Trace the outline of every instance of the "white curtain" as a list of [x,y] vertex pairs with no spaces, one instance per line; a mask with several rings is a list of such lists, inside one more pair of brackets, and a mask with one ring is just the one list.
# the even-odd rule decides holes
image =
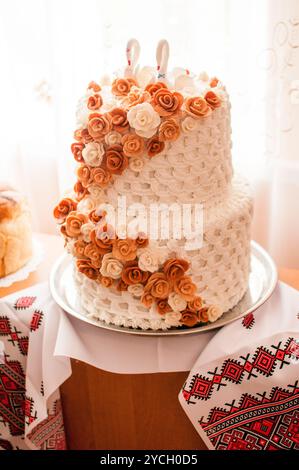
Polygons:
[[142,44],[141,64],[155,64],[155,43],[164,36],[171,44],[170,66],[183,66],[195,72],[206,71],[221,78],[226,84],[232,99],[233,155],[235,167],[252,181],[256,200],[253,237],[267,248],[280,266],[299,267],[299,251],[297,247],[299,228],[299,7],[298,0],[153,0],[108,0],[11,0],[0,4],[0,58],[1,62],[0,85],[0,143],[0,179],[9,180],[25,192],[30,201],[36,230],[55,233],[55,224],[52,218],[52,208],[62,192],[74,182],[74,164],[69,148],[72,141],[76,101],[91,79],[97,79],[105,72],[110,72],[125,64],[125,44],[130,37],[137,37]]

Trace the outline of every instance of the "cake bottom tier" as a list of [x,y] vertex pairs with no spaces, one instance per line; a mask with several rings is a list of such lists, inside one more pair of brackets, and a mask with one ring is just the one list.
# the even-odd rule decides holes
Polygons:
[[[177,256],[186,259],[190,262],[190,269],[189,273],[193,281],[197,285],[198,293],[206,303],[219,306],[223,313],[235,306],[241,299],[247,290],[250,270],[250,258],[251,224],[253,208],[252,198],[247,184],[243,179],[235,178],[229,193],[221,203],[207,209],[204,208],[203,217],[204,239],[202,248],[188,252],[184,247],[186,241],[182,240],[161,241],[159,245],[168,248],[170,253],[176,252]],[[118,292],[107,288],[88,278],[83,274],[77,271],[74,265],[74,279],[80,300],[83,313],[110,324],[121,326],[145,329],[163,330],[173,327],[179,327],[180,323],[177,315],[160,315],[153,307],[149,309],[143,306],[139,299],[134,298],[129,292]]]

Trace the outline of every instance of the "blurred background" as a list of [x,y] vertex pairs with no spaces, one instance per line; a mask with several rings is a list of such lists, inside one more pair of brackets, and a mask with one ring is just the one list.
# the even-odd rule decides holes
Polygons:
[[155,65],[155,50],[158,39],[165,38],[170,42],[170,66],[180,66],[198,73],[205,71],[220,78],[226,85],[232,100],[233,155],[236,170],[245,174],[251,181],[255,198],[254,238],[267,248],[280,266],[299,268],[299,88],[299,0],[153,0],[149,2],[142,0],[0,0],[0,91],[1,115],[0,136],[1,140],[0,171],[1,180],[9,180],[26,194],[31,204],[35,231],[55,233],[55,223],[52,217],[52,209],[59,197],[74,181],[74,166],[70,146],[74,129],[76,103],[90,81],[98,79],[105,72],[112,72],[125,64],[125,48],[127,40],[132,37],[138,38],[142,47],[140,65]]

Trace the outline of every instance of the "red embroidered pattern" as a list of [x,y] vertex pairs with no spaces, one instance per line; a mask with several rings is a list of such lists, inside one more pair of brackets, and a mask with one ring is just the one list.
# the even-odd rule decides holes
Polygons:
[[234,400],[231,404],[226,404],[227,409],[217,408],[212,409],[207,420],[201,419],[199,423],[214,446],[218,450],[267,450],[290,449],[299,450],[299,390],[298,381],[293,386],[289,385],[287,390],[274,386],[268,398],[265,393],[261,394],[257,397],[246,394],[242,396],[237,407]]
[[17,330],[15,326],[12,327],[8,317],[0,317],[0,336],[9,336],[8,342],[12,342],[13,346],[17,345],[21,354],[25,356],[27,355],[28,349],[28,344],[29,340],[28,336],[20,336],[21,332]]
[[16,300],[14,307],[15,309],[20,310],[30,308],[35,301],[36,299],[36,297],[32,297],[26,296],[28,297],[22,297]]
[[33,430],[28,436],[30,440],[35,446],[41,450],[66,450],[66,439],[64,429],[62,410],[61,403],[59,399],[54,404],[54,408],[52,413],[49,411],[48,417],[36,426]]
[[30,325],[30,331],[32,332],[37,330],[40,326],[42,322],[43,316],[43,312],[39,310],[35,310],[32,317]]
[[243,327],[247,329],[251,329],[254,326],[255,320],[253,313],[249,313],[243,318],[242,323]]
[[291,363],[287,359],[299,360],[299,345],[294,338],[289,338],[283,347],[281,341],[277,346],[271,345],[272,351],[262,346],[258,347],[252,357],[250,353],[245,356],[240,356],[239,360],[231,359],[225,360],[220,371],[218,367],[213,371],[208,372],[209,377],[196,374],[194,375],[188,385],[184,384],[183,395],[188,404],[192,404],[196,403],[192,399],[208,400],[214,391],[218,391],[221,387],[226,386],[226,382],[232,382],[237,384],[241,384],[245,377],[248,381],[252,377],[256,377],[260,374],[267,376],[273,375],[275,368],[279,366],[281,368]]

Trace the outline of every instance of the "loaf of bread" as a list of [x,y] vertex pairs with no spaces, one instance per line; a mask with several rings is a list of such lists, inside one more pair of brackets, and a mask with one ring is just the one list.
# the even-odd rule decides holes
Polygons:
[[0,182],[0,278],[19,270],[32,256],[32,229],[30,212],[25,198],[18,192],[6,184]]

